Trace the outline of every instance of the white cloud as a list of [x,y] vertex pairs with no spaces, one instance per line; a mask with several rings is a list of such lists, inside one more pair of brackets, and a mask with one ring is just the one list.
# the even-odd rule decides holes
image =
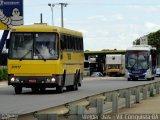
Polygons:
[[151,32],[154,32],[155,30],[148,29],[147,30],[143,24],[128,24],[124,23],[119,24],[115,23],[117,24],[108,24],[102,27],[103,26],[97,26],[96,25],[96,29],[93,29],[95,26],[86,26],[86,29],[84,30],[88,31],[84,33],[84,41],[85,49],[94,50],[111,49],[120,49],[124,50],[128,48],[128,47],[132,45],[133,41],[140,37],[145,35]]
[[145,13],[143,12],[148,13],[153,13],[151,14],[155,13],[159,13],[160,11],[160,5],[148,5],[150,6],[146,5],[129,5],[125,7],[127,8],[125,9],[133,11],[135,13],[139,12],[137,13],[141,12]]
[[135,9],[133,10],[138,9],[142,7],[139,5],[128,5],[127,8],[130,9]]
[[124,20],[124,17],[121,15],[118,14],[116,15],[111,16],[111,19],[116,20]]
[[98,16],[91,16],[87,18],[90,20],[97,20],[106,21],[107,20],[105,16],[101,15],[96,15]]
[[117,21],[124,20],[124,17],[123,16],[119,14],[114,14],[116,15],[106,16],[102,15],[92,16],[88,17],[89,20],[93,20],[106,21]]
[[154,31],[160,29],[160,25],[156,24],[152,22],[146,22],[144,25],[144,27],[151,31]]

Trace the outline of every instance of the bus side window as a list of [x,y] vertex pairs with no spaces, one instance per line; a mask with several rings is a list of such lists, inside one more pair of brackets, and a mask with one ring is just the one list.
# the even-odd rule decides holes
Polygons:
[[70,36],[70,49],[73,50],[73,38],[74,37]]
[[67,37],[68,36],[64,35],[64,49],[67,50]]
[[74,36],[71,36],[71,49],[74,50],[75,50],[74,47],[75,49],[74,44]]
[[81,50],[85,49],[83,47],[83,38],[80,38],[81,44]]
[[68,40],[69,50],[72,50],[71,42],[72,40],[72,38],[69,34]]
[[75,48],[78,52],[78,39],[79,38],[75,37]]
[[79,48],[79,52],[81,49],[81,45],[80,38],[78,38]]
[[65,48],[65,43],[64,41],[65,37],[64,39],[65,35],[61,35],[61,43],[60,41],[61,50],[64,50]]

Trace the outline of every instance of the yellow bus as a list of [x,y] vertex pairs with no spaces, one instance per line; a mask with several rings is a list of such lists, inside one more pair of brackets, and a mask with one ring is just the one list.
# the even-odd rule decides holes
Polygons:
[[26,25],[13,27],[10,32],[10,37],[7,41],[8,55],[8,84],[13,86],[16,94],[22,94],[22,87],[31,88],[33,92],[37,91],[44,92],[46,88],[51,88],[56,87],[56,91],[59,93],[62,93],[65,86],[67,91],[71,91],[78,90],[78,87],[81,86],[83,75],[84,50],[83,49],[83,38],[82,33],[64,28],[52,26],[45,24],[34,24],[32,25]]

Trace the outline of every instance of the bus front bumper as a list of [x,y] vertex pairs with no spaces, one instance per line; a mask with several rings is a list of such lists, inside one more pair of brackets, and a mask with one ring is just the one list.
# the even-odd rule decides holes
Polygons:
[[60,77],[56,76],[17,76],[9,75],[8,80],[8,85],[16,86],[18,85],[24,87],[40,86],[49,87],[53,87],[59,85]]

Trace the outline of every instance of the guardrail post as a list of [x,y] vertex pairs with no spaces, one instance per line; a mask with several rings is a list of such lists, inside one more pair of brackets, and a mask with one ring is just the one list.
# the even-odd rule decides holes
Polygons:
[[97,114],[98,115],[103,114],[103,106],[104,100],[102,99],[98,99],[96,100],[97,108],[97,112],[96,110]]
[[84,115],[85,107],[82,105],[78,105],[77,108],[77,112],[78,116],[77,114],[78,119],[76,120],[82,120],[82,115]]
[[80,105],[78,105],[77,115],[78,114],[84,114],[85,108],[84,106]]
[[143,99],[147,99],[147,91],[148,91],[145,85],[143,88]]
[[129,89],[125,92],[125,96],[126,102],[125,103],[127,108],[130,108],[131,106],[131,90]]
[[139,86],[136,90],[136,103],[140,103],[140,99],[141,101],[140,96],[140,90]]
[[148,96],[153,97],[155,94],[154,89],[154,85],[152,84],[149,86],[150,88],[149,94],[151,94]]
[[58,116],[54,114],[42,114],[38,115],[38,120],[58,120]]
[[112,96],[112,112],[117,113],[118,113],[118,93],[113,93]]

